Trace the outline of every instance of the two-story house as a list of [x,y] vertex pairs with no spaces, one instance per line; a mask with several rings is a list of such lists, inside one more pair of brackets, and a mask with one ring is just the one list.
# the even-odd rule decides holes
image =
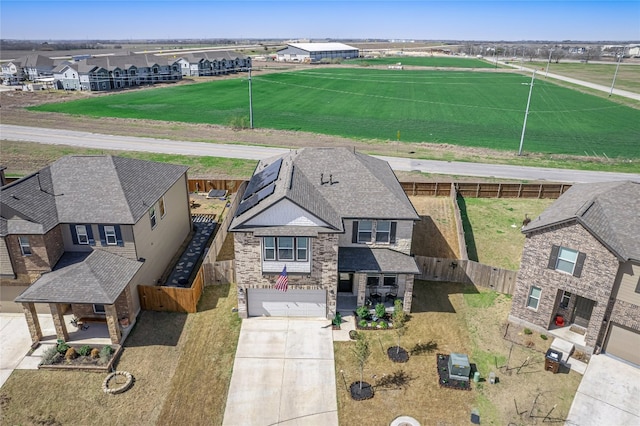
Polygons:
[[133,324],[141,308],[137,286],[156,284],[189,234],[192,226],[189,208],[186,167],[107,155],[103,156],[70,156],[64,157],[35,173],[3,186],[0,190],[0,265],[2,269],[1,291],[17,287],[25,290],[14,301],[22,305],[34,344],[42,337],[35,306],[46,306],[52,314],[58,337],[67,340],[68,336],[62,315],[69,310],[77,317],[90,317],[106,320],[112,342],[119,343],[121,339],[120,320]]
[[24,80],[34,81],[44,77],[51,77],[54,67],[54,60],[48,57],[38,54],[32,54],[2,64],[2,77],[6,85],[20,84]]
[[[234,236],[239,316],[308,316],[330,318],[335,317],[338,293],[357,298],[357,304],[386,302],[390,304],[397,298],[403,300],[405,311],[410,312],[414,278],[419,271],[410,251],[414,222],[420,219],[388,164],[384,161],[346,148],[304,148],[276,157],[260,161],[244,193],[229,229]],[[288,280],[286,291],[276,289],[275,285],[285,268]]]
[[640,365],[640,182],[625,181],[574,185],[538,217],[522,228],[526,238],[509,320],[539,330],[564,331],[563,337],[570,337],[572,341],[586,350],[603,351],[632,363]]

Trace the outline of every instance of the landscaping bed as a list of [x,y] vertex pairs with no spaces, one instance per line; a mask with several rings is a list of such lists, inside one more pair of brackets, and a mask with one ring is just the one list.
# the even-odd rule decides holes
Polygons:
[[111,371],[114,365],[123,351],[123,347],[119,345],[93,345],[71,346],[64,343],[52,346],[44,351],[42,361],[38,367],[40,369],[77,370],[100,372],[106,372]]

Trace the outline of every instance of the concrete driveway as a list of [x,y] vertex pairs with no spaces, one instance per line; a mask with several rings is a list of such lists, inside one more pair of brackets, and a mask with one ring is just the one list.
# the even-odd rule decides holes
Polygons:
[[640,425],[640,369],[636,368],[605,355],[592,356],[574,399],[565,425],[594,426],[606,425],[627,426],[635,426]]
[[243,425],[267,426],[272,425],[338,426],[338,420],[332,331],[330,321],[319,319],[251,318],[243,321],[239,338],[223,424],[228,426]]

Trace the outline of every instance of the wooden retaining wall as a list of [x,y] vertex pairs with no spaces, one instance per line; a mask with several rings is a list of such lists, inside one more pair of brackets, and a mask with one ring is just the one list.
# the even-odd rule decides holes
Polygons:
[[416,280],[443,281],[469,284],[492,289],[498,292],[509,294],[514,294],[517,272],[494,267],[469,260],[457,259],[436,258],[421,256],[414,256],[421,274],[416,276]]

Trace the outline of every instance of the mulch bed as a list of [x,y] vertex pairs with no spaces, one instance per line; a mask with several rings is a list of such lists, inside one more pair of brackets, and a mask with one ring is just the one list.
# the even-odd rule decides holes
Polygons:
[[443,354],[437,354],[436,358],[437,360],[437,367],[439,379],[439,386],[453,389],[466,390],[471,390],[471,386],[470,381],[466,381],[454,379],[449,379],[448,363],[449,359],[449,355]]
[[403,347],[394,346],[387,349],[387,354],[390,359],[394,362],[399,363],[405,363],[409,360],[409,356],[408,352]]
[[352,399],[357,400],[355,401],[360,401],[372,398],[374,395],[373,387],[368,382],[362,382],[362,388],[360,385],[361,381],[355,381],[350,386],[350,392]]

